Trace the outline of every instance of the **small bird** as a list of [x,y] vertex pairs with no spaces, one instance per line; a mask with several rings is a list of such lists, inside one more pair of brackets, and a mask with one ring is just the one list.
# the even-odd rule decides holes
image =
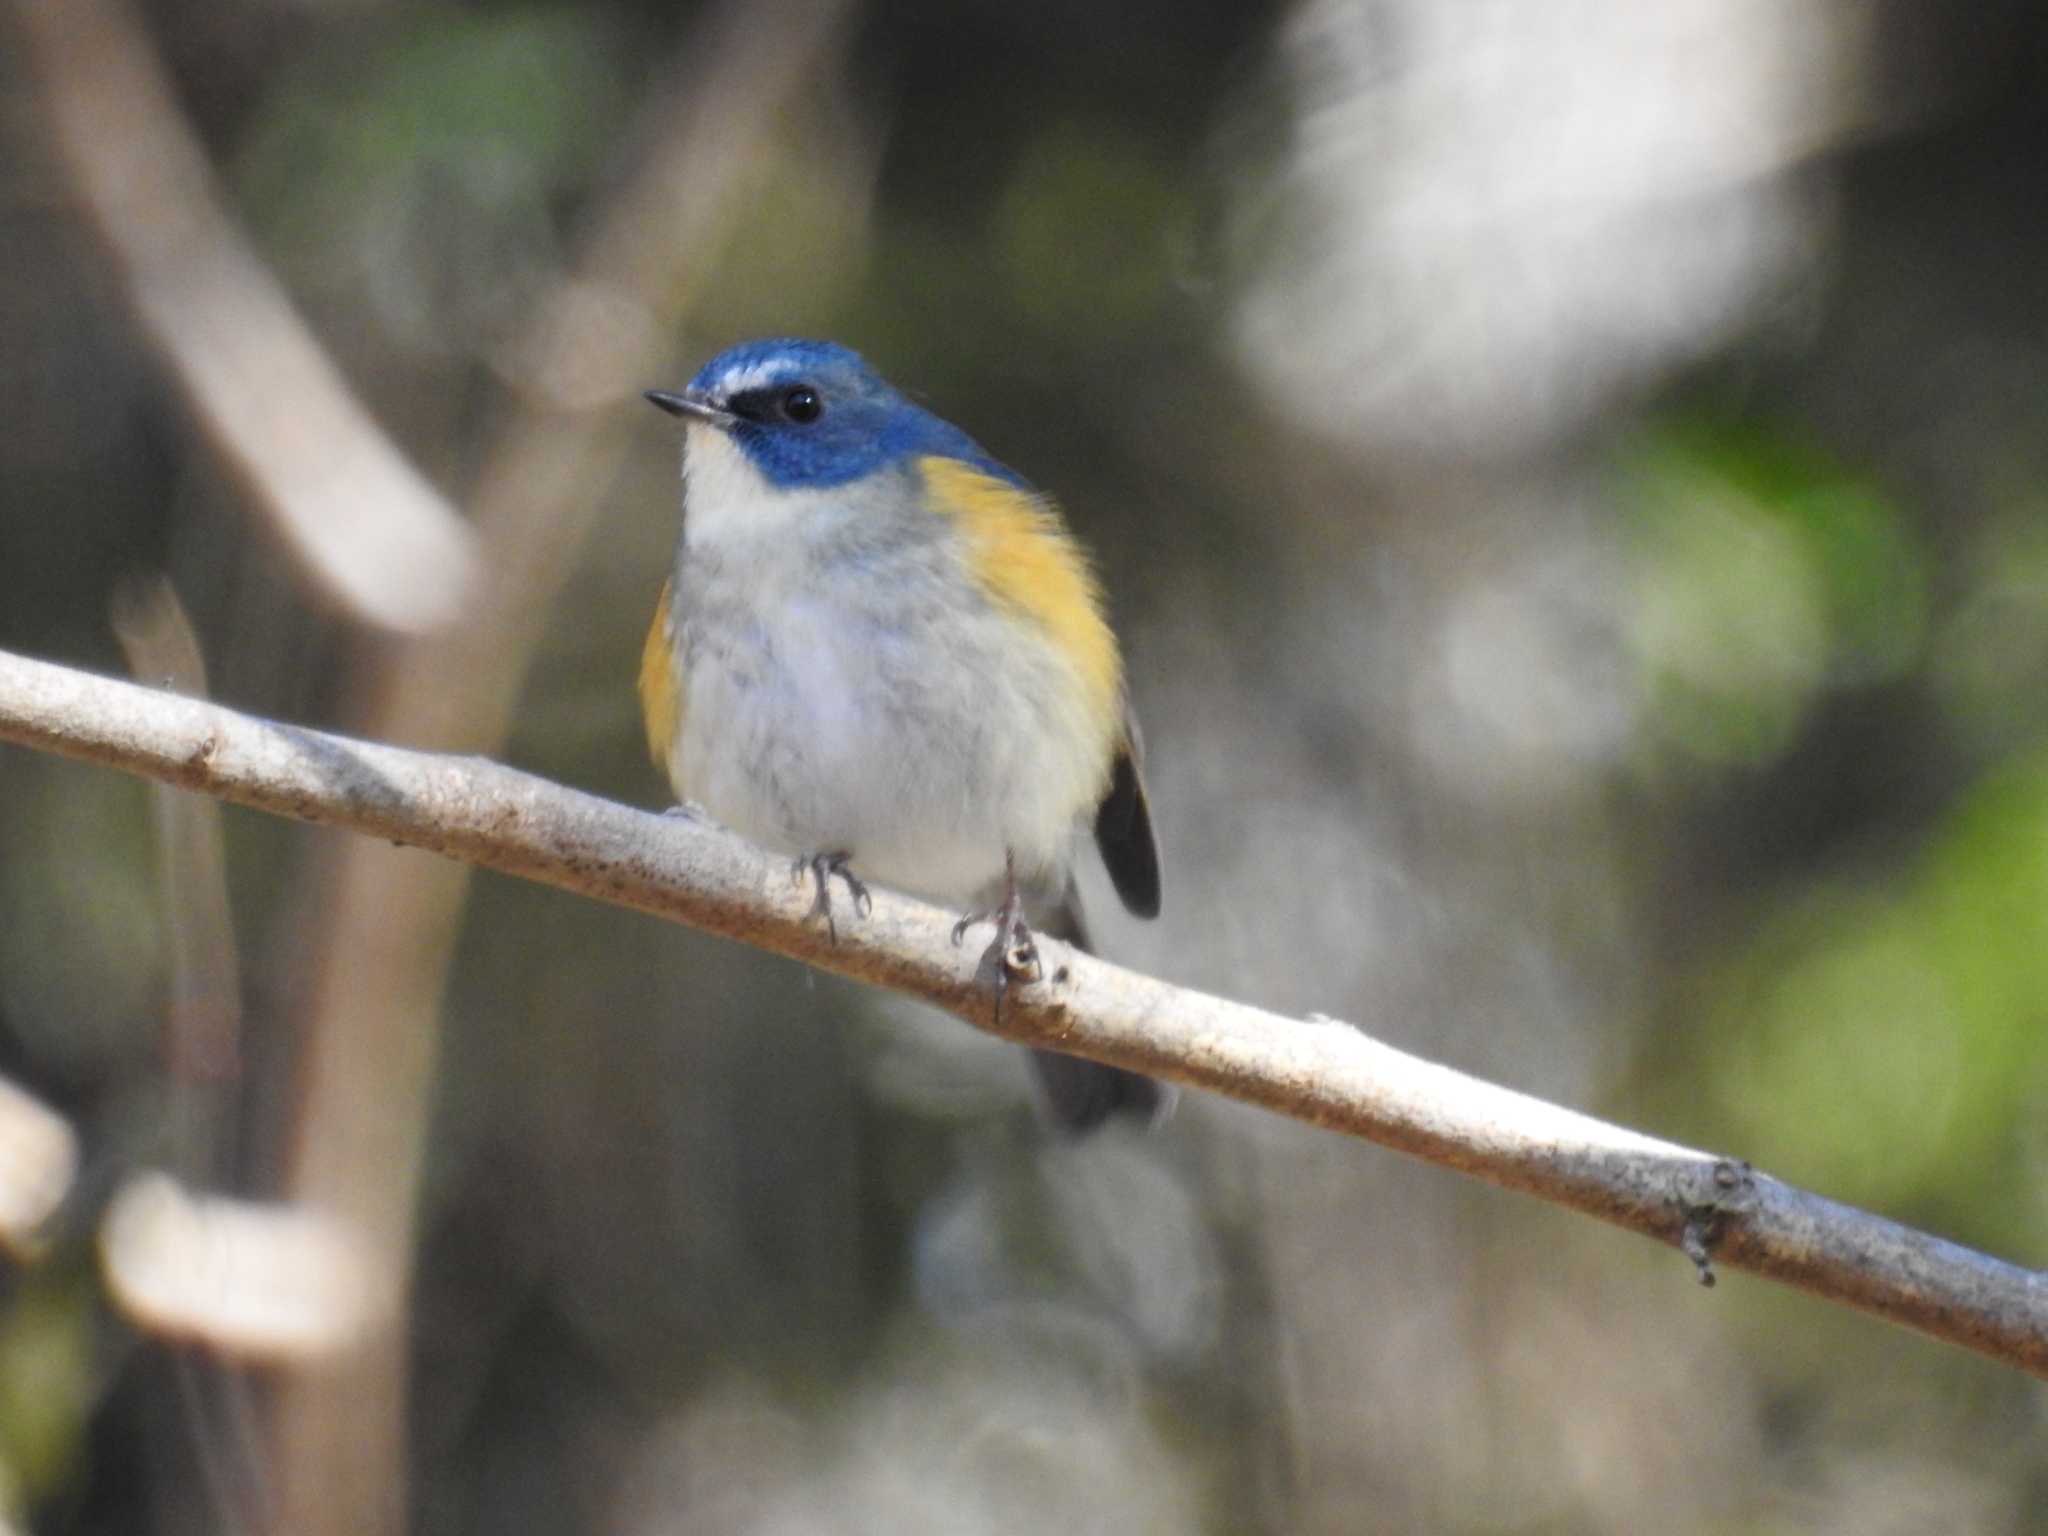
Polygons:
[[[748,342],[719,353],[679,392],[647,391],[650,402],[685,421],[682,536],[643,653],[639,687],[651,749],[679,798],[754,841],[791,856],[817,882],[813,913],[832,925],[831,879],[841,880],[858,915],[868,903],[864,878],[968,910],[952,937],[987,919],[996,926],[981,972],[1002,995],[1011,965],[1035,959],[1034,932],[1089,947],[1072,871],[1083,828],[1090,828],[1120,900],[1142,918],[1160,910],[1159,864],[1119,652],[1093,568],[1054,504],[953,425],[905,398],[853,351],[831,342],[782,338]],[[1086,1130],[1121,1112],[1152,1118],[1167,1102],[1162,1085],[1126,1070],[1034,1051],[1051,1115],[1067,1129]]]

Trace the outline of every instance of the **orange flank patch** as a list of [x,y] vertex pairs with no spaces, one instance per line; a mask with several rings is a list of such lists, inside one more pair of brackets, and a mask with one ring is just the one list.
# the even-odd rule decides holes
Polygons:
[[644,644],[638,680],[638,688],[650,750],[657,765],[667,773],[683,709],[674,659],[670,585],[665,582]]
[[1122,685],[1121,662],[1114,635],[1105,620],[1102,590],[1085,552],[1067,532],[1057,508],[1049,501],[962,462],[940,456],[924,456],[919,462],[932,507],[960,521],[968,537],[970,570],[1001,606],[1044,627],[1055,647],[1072,662],[1085,691],[1091,716],[1101,723],[1104,739],[1113,739],[1119,727]]

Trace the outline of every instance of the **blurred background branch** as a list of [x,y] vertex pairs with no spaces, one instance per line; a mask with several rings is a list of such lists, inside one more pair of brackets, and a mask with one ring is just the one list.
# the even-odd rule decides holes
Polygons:
[[[1708,1278],[1714,1255],[2048,1377],[2048,1278],[1785,1186],[1738,1164],[1636,1134],[1395,1051],[1334,1020],[1293,1021],[1108,966],[1081,953],[1048,956],[1052,984],[1013,992],[999,1019],[971,958],[951,942],[947,913],[883,892],[871,913],[836,943],[810,919],[810,896],[788,879],[787,865],[706,824],[633,812],[479,760],[459,761],[330,737],[0,653],[0,737],[210,793],[247,805],[410,844],[609,902],[679,919],[854,978],[902,989],[1010,1040],[1057,1047],[1242,1099],[1580,1210],[1682,1248]],[[375,1288],[341,1279],[349,1266],[295,1265],[355,1295]],[[307,1316],[354,1317],[354,1308],[304,1304]]]
[[[161,1051],[166,1086],[164,1140],[155,1155],[171,1168],[130,1177],[116,1195],[101,1226],[101,1261],[111,1295],[129,1318],[184,1346],[173,1357],[191,1442],[225,1522],[260,1529],[272,1507],[260,1414],[236,1363],[257,1354],[279,1363],[357,1343],[377,1313],[365,1258],[339,1236],[316,1242],[301,1234],[330,1226],[316,1214],[228,1200],[204,1192],[236,1188],[243,1178],[239,1106],[245,1082],[243,978],[230,901],[222,808],[217,801],[158,784],[151,796],[160,902],[167,929],[167,981]],[[209,692],[200,642],[187,612],[166,580],[134,576],[115,591],[110,618],[131,673],[145,685],[204,701]],[[332,1274],[308,1286],[309,1249]],[[158,1502],[170,1506],[179,1498],[174,1478],[161,1480]]]
[[79,1157],[76,1136],[65,1118],[13,1083],[0,1078],[0,1247],[18,1258],[35,1255],[43,1228],[71,1192]]
[[137,19],[124,0],[16,0],[11,9],[41,80],[49,125],[79,196],[127,285],[131,301],[212,444],[243,478],[252,508],[272,523],[312,581],[364,622],[404,631],[429,629],[453,620],[475,575],[474,542],[454,511],[370,417],[297,313],[284,290],[224,211],[204,151],[186,124]]

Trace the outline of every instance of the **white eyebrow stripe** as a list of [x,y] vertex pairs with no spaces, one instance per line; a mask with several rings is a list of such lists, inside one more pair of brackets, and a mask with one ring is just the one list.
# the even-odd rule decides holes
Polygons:
[[786,364],[779,360],[766,360],[727,372],[720,381],[720,394],[729,397],[776,382],[788,372]]

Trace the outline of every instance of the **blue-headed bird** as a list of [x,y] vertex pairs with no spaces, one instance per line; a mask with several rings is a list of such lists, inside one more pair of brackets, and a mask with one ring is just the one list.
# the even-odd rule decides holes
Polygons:
[[[1034,931],[1087,947],[1073,863],[1089,831],[1123,904],[1147,919],[1160,909],[1159,864],[1119,652],[1096,574],[1054,504],[953,425],[902,396],[851,350],[829,342],[772,338],[722,351],[680,392],[648,391],[649,400],[685,422],[682,534],[644,652],[639,688],[652,751],[681,800],[809,870],[817,885],[813,913],[832,923],[831,879],[839,878],[859,912],[867,879],[970,910],[953,935],[986,918],[996,927],[981,973],[1003,988],[1012,960],[1035,957]],[[1041,1051],[1033,1055],[1052,1115],[1065,1127],[1084,1130],[1121,1111],[1151,1117],[1166,1103],[1162,1085],[1127,1071]]]

